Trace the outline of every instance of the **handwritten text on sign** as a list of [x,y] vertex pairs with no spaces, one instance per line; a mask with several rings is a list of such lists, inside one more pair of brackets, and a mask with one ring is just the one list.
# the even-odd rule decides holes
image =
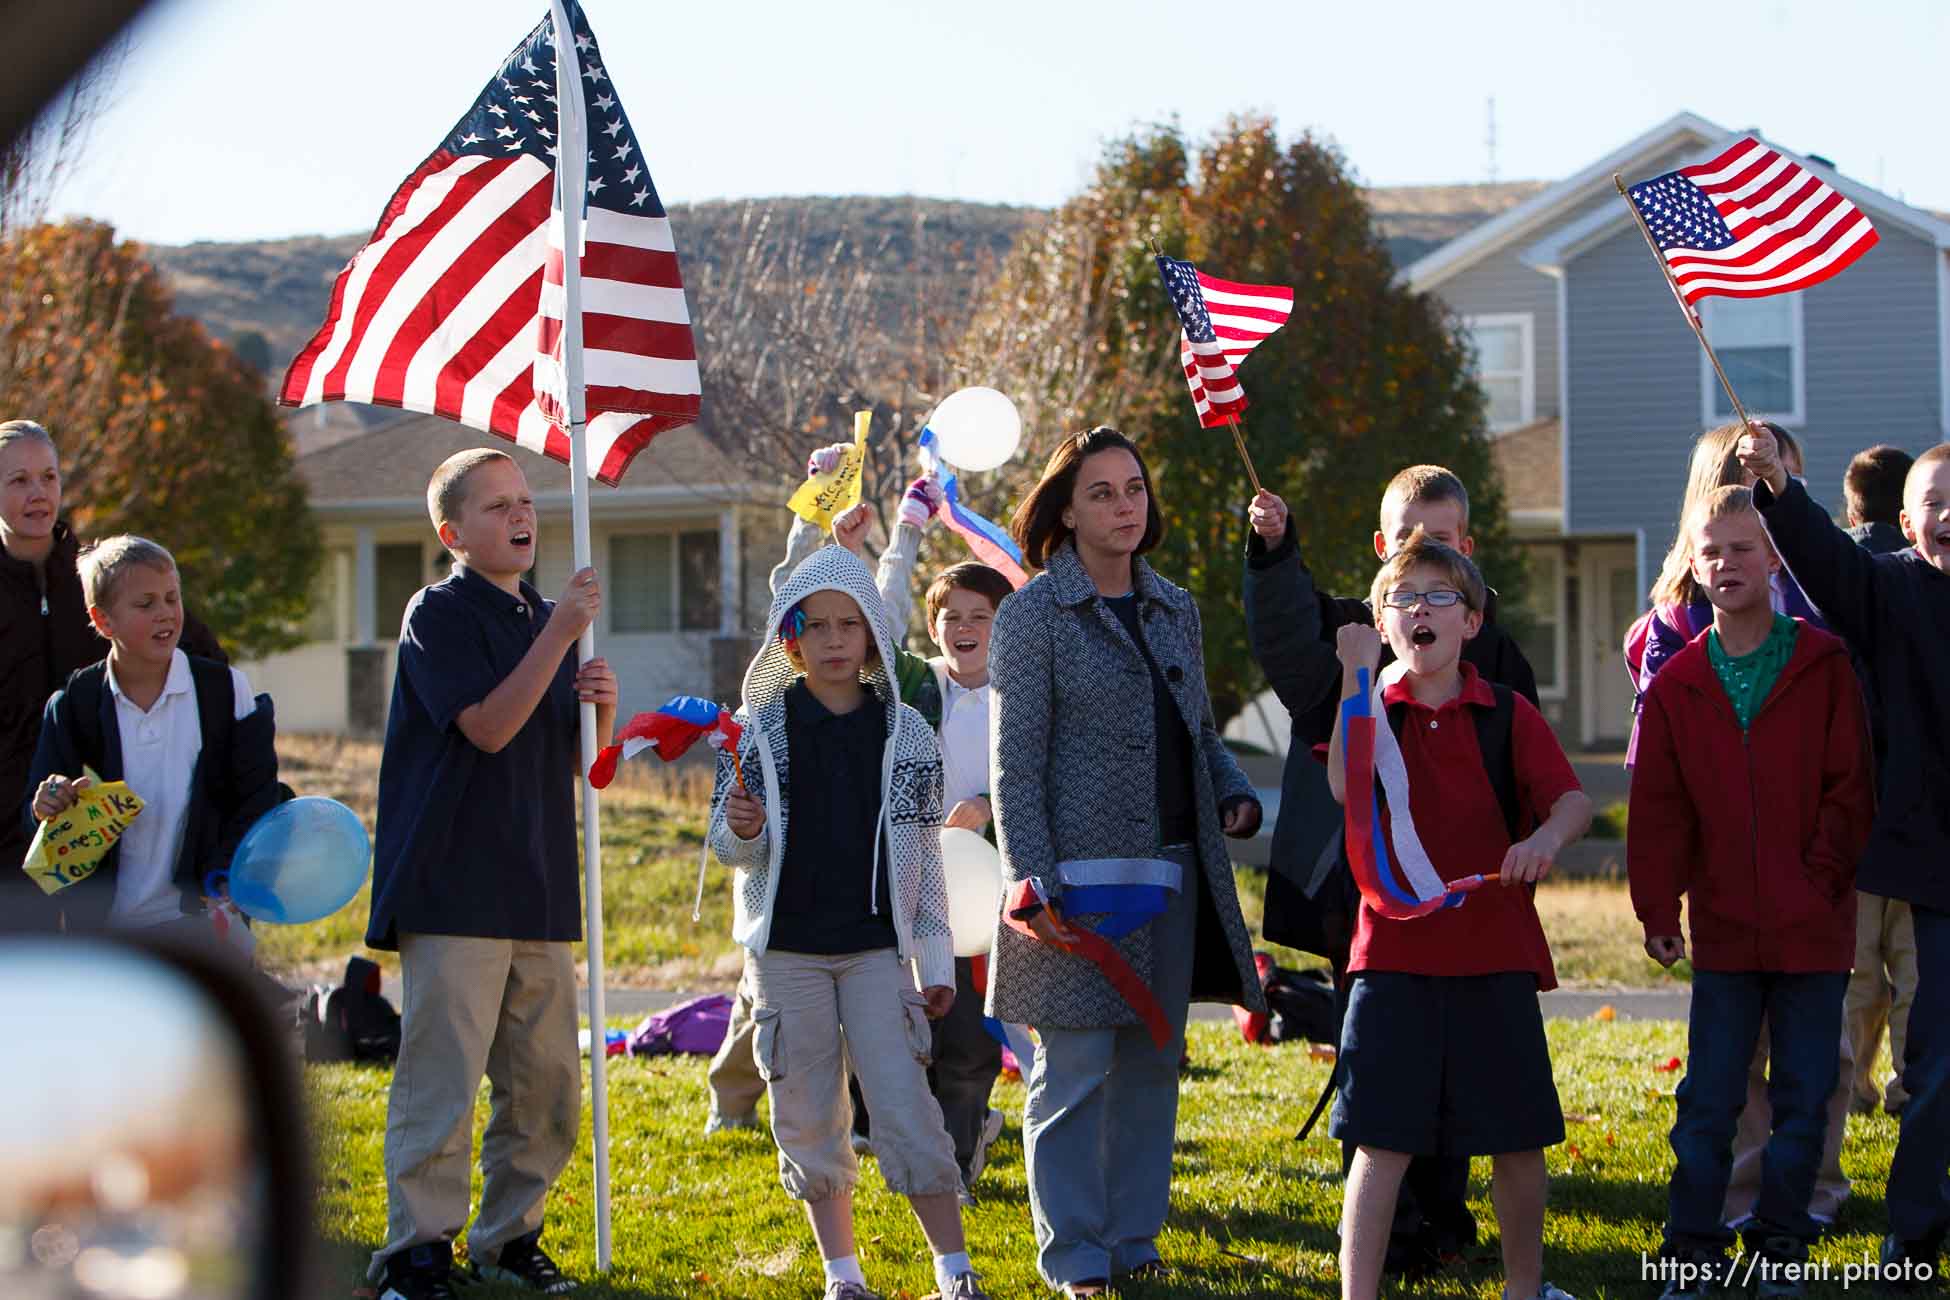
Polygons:
[[145,805],[124,781],[102,783],[89,771],[90,785],[78,793],[77,802],[63,814],[40,825],[22,868],[45,893],[52,894],[90,877]]

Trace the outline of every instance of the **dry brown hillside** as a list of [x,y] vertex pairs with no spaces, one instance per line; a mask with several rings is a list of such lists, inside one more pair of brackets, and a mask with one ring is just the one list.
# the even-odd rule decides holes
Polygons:
[[[853,196],[706,202],[672,207],[671,214],[687,265],[721,264],[769,216],[771,232],[790,230],[817,256],[844,242],[872,268],[880,318],[890,324],[906,316],[901,307],[928,281],[933,294],[959,295],[969,307],[983,287],[982,271],[1005,254],[1017,236],[1046,215],[1038,209],[927,199]],[[252,330],[265,336],[273,372],[280,372],[323,318],[333,280],[368,236],[359,232],[333,236],[302,236],[272,241],[154,246],[148,252],[176,286],[179,307],[226,341]],[[1446,241],[1539,192],[1547,182],[1526,181],[1489,185],[1382,187],[1368,190],[1378,228],[1398,264],[1404,266]]]

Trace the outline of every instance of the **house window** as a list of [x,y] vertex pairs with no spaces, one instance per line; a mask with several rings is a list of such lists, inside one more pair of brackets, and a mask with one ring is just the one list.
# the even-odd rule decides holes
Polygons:
[[400,632],[406,607],[416,593],[427,584],[423,568],[425,561],[422,545],[417,542],[385,544],[374,547],[376,594],[374,633],[382,641],[396,638]]
[[[1752,299],[1708,298],[1701,303],[1703,326],[1733,387],[1751,416],[1798,424],[1803,420],[1804,357],[1801,294],[1793,293]],[[1736,417],[1731,401],[1702,352],[1701,366],[1705,422],[1714,425]]]
[[301,628],[302,640],[308,643],[338,643],[345,639],[340,620],[340,605],[343,574],[350,569],[352,552],[341,547],[325,550],[308,602],[306,616]]
[[694,532],[618,534],[609,539],[611,575],[606,595],[611,611],[611,632],[618,634],[664,633],[678,630],[715,632],[720,626],[719,536],[715,530]]
[[1534,671],[1539,695],[1558,699],[1565,695],[1565,664],[1564,569],[1562,552],[1553,548],[1533,547],[1528,550],[1529,579],[1522,618],[1515,624],[1520,648]]
[[684,630],[717,631],[720,625],[720,537],[717,531],[683,533],[678,539],[680,625]]
[[1534,316],[1528,312],[1467,317],[1464,323],[1475,357],[1476,377],[1485,394],[1487,426],[1492,433],[1506,431],[1531,423],[1535,418]]

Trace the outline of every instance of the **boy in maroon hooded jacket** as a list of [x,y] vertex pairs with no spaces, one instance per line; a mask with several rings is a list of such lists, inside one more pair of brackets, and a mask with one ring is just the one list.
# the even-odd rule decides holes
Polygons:
[[1667,967],[1687,953],[1680,931],[1680,896],[1688,895],[1694,971],[1687,1065],[1670,1140],[1676,1157],[1662,1254],[1670,1261],[1666,1297],[1702,1295],[1729,1280],[1725,1251],[1734,1235],[1720,1222],[1735,1132],[1762,1017],[1770,1028],[1774,1125],[1763,1158],[1762,1187],[1755,1218],[1745,1231],[1758,1296],[1800,1295],[1798,1272],[1819,1229],[1806,1211],[1823,1151],[1826,1099],[1836,1084],[1843,998],[1854,952],[1854,865],[1867,840],[1874,809],[1871,764],[1860,688],[1840,639],[1771,610],[1768,578],[1780,567],[1747,488],[1724,486],[1700,501],[1685,521],[1695,579],[1714,607],[1714,625],[1674,655],[1646,693],[1630,800],[1629,885],[1649,956]]

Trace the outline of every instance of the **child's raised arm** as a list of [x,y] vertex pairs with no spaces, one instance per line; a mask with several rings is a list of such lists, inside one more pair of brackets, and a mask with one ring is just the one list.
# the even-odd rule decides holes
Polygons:
[[[1346,701],[1360,694],[1360,674],[1365,671],[1371,685],[1378,667],[1382,644],[1381,636],[1373,627],[1360,623],[1346,623],[1339,628],[1336,635],[1337,652],[1342,666],[1341,700]],[[1337,803],[1346,803],[1346,778],[1344,740],[1340,712],[1337,708],[1329,746],[1327,771],[1330,790]],[[1384,720],[1378,720],[1376,725],[1386,725]]]
[[1800,483],[1791,479],[1780,464],[1773,436],[1764,426],[1758,426],[1738,444],[1742,465],[1760,477],[1752,493],[1777,552],[1805,594],[1837,633],[1864,657],[1872,657],[1881,616],[1880,567],[1873,556],[1857,544],[1814,503]]
[[1318,594],[1312,578],[1297,550],[1284,500],[1264,490],[1253,497],[1248,510],[1250,526],[1243,589],[1250,652],[1284,706],[1296,717],[1317,706],[1339,674],[1334,652],[1323,640]]

